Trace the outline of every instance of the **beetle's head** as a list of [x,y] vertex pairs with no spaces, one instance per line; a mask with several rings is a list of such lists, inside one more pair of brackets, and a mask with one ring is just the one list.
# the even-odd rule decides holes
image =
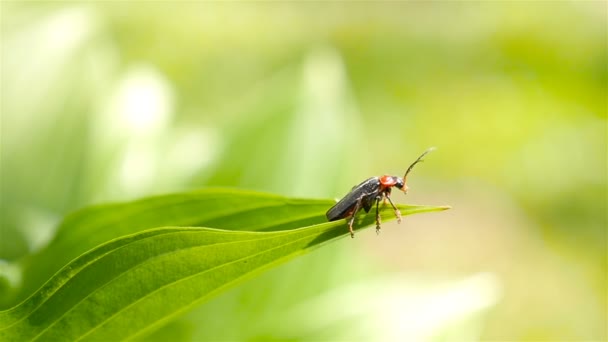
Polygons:
[[401,177],[396,177],[397,180],[394,186],[400,190],[407,194],[408,187],[407,186],[405,183],[404,179],[400,178]]
[[422,161],[424,156],[435,149],[436,148],[432,147],[428,149],[413,162],[408,168],[403,178],[404,179],[399,178],[397,183],[395,186],[397,187],[405,193],[407,193],[408,187],[406,183],[407,177],[410,172],[416,164]]

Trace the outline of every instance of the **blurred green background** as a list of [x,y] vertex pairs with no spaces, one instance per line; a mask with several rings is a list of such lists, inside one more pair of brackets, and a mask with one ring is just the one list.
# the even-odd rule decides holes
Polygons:
[[19,283],[19,259],[47,244],[63,215],[86,205],[209,186],[239,187],[300,197],[339,198],[364,178],[385,173],[402,175],[409,164],[430,145],[439,148],[410,175],[408,196],[393,194],[396,202],[454,206],[449,212],[408,217],[401,225],[387,223],[378,237],[372,229],[325,247],[245,282],[146,337],[159,340],[596,340],[607,340],[607,60],[607,2],[524,1],[520,2],[249,3],[141,2],[2,2],[0,269],[4,275],[5,298]]

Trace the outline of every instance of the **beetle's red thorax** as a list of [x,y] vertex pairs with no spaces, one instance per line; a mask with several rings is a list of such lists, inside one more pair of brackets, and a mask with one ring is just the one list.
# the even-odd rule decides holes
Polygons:
[[397,182],[397,181],[396,177],[388,175],[383,175],[385,176],[380,177],[380,184],[382,189],[390,188],[390,187],[394,186]]

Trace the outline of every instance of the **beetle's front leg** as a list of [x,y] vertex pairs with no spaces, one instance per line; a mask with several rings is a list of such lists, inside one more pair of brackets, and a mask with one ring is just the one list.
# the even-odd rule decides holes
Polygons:
[[392,201],[390,197],[390,194],[386,193],[388,194],[385,194],[386,197],[393,208],[395,212],[395,214],[397,218],[397,222],[400,223],[401,223],[402,217],[401,213],[396,207]]

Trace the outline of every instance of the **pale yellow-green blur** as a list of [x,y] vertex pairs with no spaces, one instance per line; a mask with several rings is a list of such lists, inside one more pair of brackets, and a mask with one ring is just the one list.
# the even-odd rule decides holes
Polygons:
[[386,223],[378,237],[372,228],[272,270],[225,293],[146,337],[150,340],[363,340],[368,341],[607,340],[607,94],[608,70],[607,3],[602,1],[438,2],[280,2],[133,2],[1,2],[1,144],[0,269],[11,286],[18,286],[21,277],[14,261],[48,243],[63,215],[86,205],[208,186],[239,187],[302,197],[339,198],[357,183],[373,175],[402,175],[411,162],[431,145],[438,148],[408,175],[409,194],[394,192],[395,202],[452,206],[451,211],[406,217],[400,225]]

